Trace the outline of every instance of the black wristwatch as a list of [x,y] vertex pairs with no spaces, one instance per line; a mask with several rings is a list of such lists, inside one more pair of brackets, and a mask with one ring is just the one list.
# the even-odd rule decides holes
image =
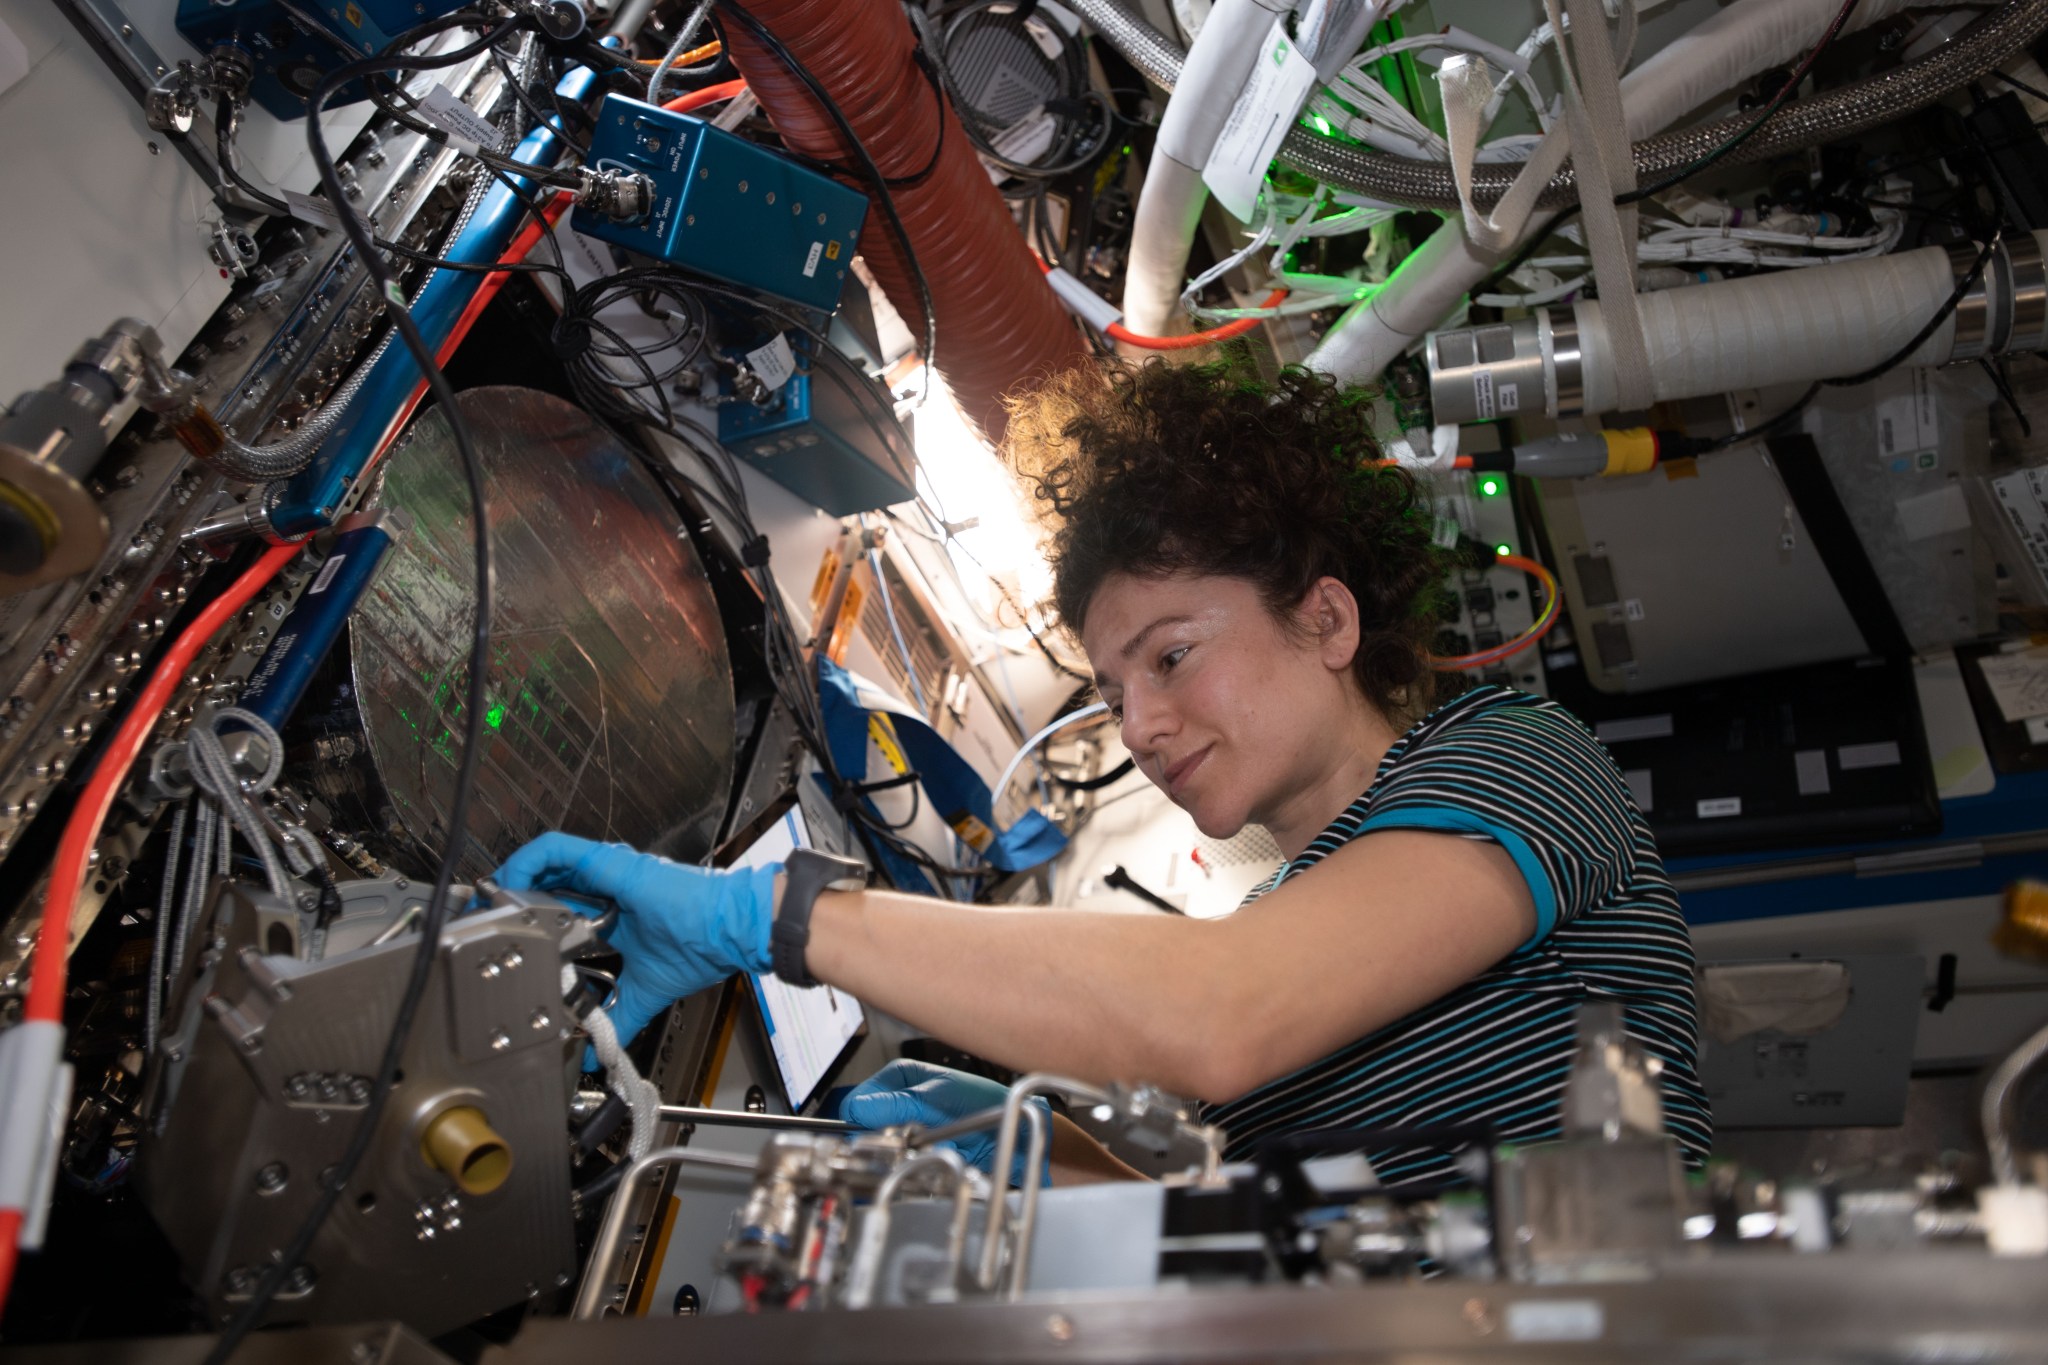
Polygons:
[[796,849],[783,863],[784,888],[771,927],[771,958],[773,973],[792,986],[811,987],[821,984],[807,971],[806,956],[810,933],[810,921],[817,896],[823,890],[860,890],[867,885],[867,868],[857,860],[808,849]]

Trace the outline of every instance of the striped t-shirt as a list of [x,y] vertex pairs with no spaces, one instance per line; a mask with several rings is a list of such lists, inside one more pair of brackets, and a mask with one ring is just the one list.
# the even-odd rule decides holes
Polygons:
[[[1391,746],[1368,789],[1308,846],[1247,897],[1247,903],[1289,879],[1312,873],[1317,863],[1352,839],[1386,828],[1439,830],[1498,843],[1511,855],[1531,890],[1538,924],[1531,939],[1489,970],[1437,1000],[1295,1072],[1223,1104],[1204,1106],[1204,1118],[1226,1130],[1230,1159],[1246,1158],[1270,1135],[1318,1128],[1487,1126],[1503,1142],[1527,1143],[1561,1137],[1561,1095],[1574,1054],[1576,1010],[1583,1001],[1619,1002],[1634,1040],[1663,1062],[1665,1121],[1692,1166],[1704,1160],[1711,1143],[1711,1114],[1698,1075],[1693,952],[1685,923],[1650,833],[1613,758],[1574,716],[1547,700],[1493,685],[1472,690],[1430,714]],[[1376,1172],[1388,1186],[1458,1180],[1450,1153],[1420,1146],[1368,1152]]]

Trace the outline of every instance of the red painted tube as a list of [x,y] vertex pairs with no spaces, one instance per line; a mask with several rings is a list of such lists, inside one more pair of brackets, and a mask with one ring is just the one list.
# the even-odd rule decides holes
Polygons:
[[[893,180],[920,176],[938,147],[936,163],[922,180],[893,188],[894,199],[934,297],[938,370],[965,413],[995,439],[1006,425],[1000,398],[1087,357],[1080,335],[1048,286],[951,107],[941,100],[914,60],[914,38],[897,0],[746,0],[746,6],[832,95],[883,174]],[[815,159],[850,168],[845,181],[872,197],[874,192],[829,116],[797,78],[738,22],[726,23],[727,53],[787,145]],[[879,206],[870,211],[860,251],[914,335],[921,337],[922,309],[915,280]]]

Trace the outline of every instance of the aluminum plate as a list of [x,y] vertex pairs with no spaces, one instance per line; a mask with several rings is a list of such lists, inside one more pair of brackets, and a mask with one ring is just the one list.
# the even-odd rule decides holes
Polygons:
[[[484,752],[459,875],[467,880],[487,872],[533,835],[554,828],[694,861],[713,846],[733,782],[735,706],[725,631],[702,565],[653,475],[584,412],[559,398],[526,389],[492,386],[458,397],[488,482],[496,595]],[[471,507],[451,431],[443,414],[430,411],[385,462],[383,501],[411,512],[416,530],[396,547],[349,627],[358,745],[325,747],[328,755],[360,746],[377,780],[356,789],[380,810],[365,811],[371,831],[433,851],[443,847],[460,746],[474,608]]]

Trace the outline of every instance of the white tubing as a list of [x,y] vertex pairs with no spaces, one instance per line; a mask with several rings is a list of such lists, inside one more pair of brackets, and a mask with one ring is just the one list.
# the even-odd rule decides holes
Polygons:
[[1275,16],[1289,8],[1287,0],[1218,0],[1194,41],[1163,115],[1135,214],[1123,305],[1126,327],[1142,336],[1164,336],[1183,329],[1176,306],[1183,287],[1183,275],[1206,194],[1201,176],[1217,140],[1260,55]]
[[1107,711],[1107,703],[1097,702],[1056,719],[1028,739],[1007,764],[997,783],[991,790],[992,801],[1000,801],[1021,764],[1045,739],[1063,728]]
[[[1638,296],[1657,402],[1850,375],[1878,365],[1910,340],[1955,290],[1955,271],[1946,248],[1933,247],[1785,274],[1757,276]],[[1618,408],[1617,390],[1599,303],[1586,300],[1573,306],[1579,330],[1586,412],[1603,413]],[[1903,364],[1907,367],[1944,363],[1954,349],[1955,319],[1952,315]]]
[[1190,48],[1156,136],[1154,149],[1197,171],[1203,169],[1227,121],[1238,94],[1244,90],[1276,14],[1289,8],[1285,0],[1218,0]]
[[1184,331],[1176,305],[1183,287],[1185,268],[1207,194],[1200,172],[1157,152],[1150,162],[1134,217],[1131,249],[1127,264],[1123,311],[1126,328],[1141,336],[1161,337]]
[[[1621,91],[1631,140],[1657,133],[1706,100],[1758,72],[1791,59],[1817,40],[1840,7],[1839,0],[1739,0],[1644,60],[1621,80]],[[1446,225],[1409,256],[1372,297],[1348,309],[1304,363],[1349,384],[1370,383],[1417,338],[1440,323],[1513,249],[1491,254],[1471,247],[1462,231]],[[1845,32],[1910,7],[1914,0],[1865,0],[1851,13]]]
[[1416,339],[1450,315],[1467,292],[1504,259],[1505,253],[1481,249],[1471,242],[1458,223],[1446,223],[1416,248],[1372,295],[1346,311],[1304,361],[1308,368],[1327,373],[1346,384],[1370,383]]

